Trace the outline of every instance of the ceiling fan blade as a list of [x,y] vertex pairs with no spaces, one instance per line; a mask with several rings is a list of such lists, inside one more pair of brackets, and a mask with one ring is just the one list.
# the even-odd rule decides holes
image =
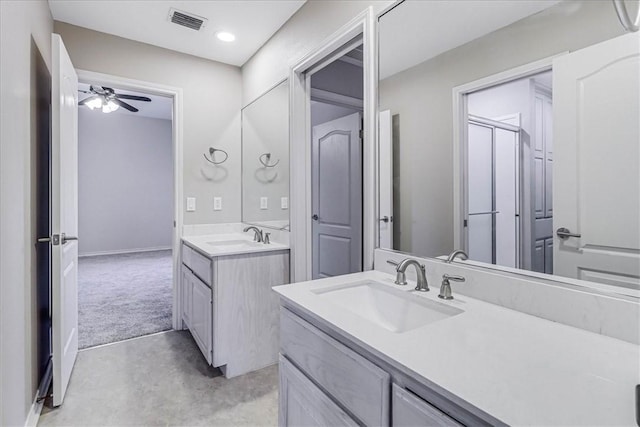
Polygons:
[[132,112],[137,112],[140,111],[136,108],[127,103],[124,102],[116,98],[112,98],[111,101],[112,101],[118,105]]
[[84,105],[88,102],[99,97],[98,95],[93,95],[88,97],[78,102],[78,104],[79,106]]
[[123,94],[115,94],[115,97],[118,98],[123,99],[140,101],[151,102],[151,99],[147,97]]

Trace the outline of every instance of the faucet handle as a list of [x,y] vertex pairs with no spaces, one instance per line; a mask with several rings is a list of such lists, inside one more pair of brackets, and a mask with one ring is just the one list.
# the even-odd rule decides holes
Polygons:
[[391,260],[390,260],[385,261],[389,264],[395,266],[396,268],[399,264],[398,262]]
[[271,233],[270,232],[266,232],[263,239],[263,243],[266,244],[270,244],[270,237]]
[[445,274],[442,276],[443,280],[453,281],[460,282],[465,282],[466,278],[462,276]]

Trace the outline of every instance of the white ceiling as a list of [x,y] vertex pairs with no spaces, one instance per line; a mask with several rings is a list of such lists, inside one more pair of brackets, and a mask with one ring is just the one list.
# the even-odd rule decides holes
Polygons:
[[[179,0],[139,0],[117,1],[93,0],[49,0],[50,8],[54,19],[60,21],[133,40],[241,67],[307,0],[238,0],[232,1],[214,0],[183,1]],[[169,22],[169,12],[171,8],[208,18],[206,25],[198,32]],[[235,42],[226,43],[218,40],[214,34],[220,31],[227,31],[236,35]]]
[[438,0],[427,1],[407,0],[394,8],[380,19],[379,35],[380,43],[380,78],[383,79],[414,66],[447,51],[557,4],[561,0],[458,0],[454,1]]
[[[117,110],[108,114],[118,115],[122,114],[143,117],[172,120],[172,99],[168,97],[154,95],[127,90],[123,90],[113,87],[117,94],[125,94],[141,96],[145,96],[151,99],[151,102],[128,100],[121,100],[139,109],[139,112],[131,112],[123,108]],[[83,83],[78,83],[79,90],[85,91],[89,91],[89,84]],[[78,99],[83,100],[91,95],[80,92]],[[105,114],[98,110],[93,110],[92,113],[97,114]],[[85,105],[78,108],[83,108],[89,110]],[[99,83],[94,85],[100,86]]]

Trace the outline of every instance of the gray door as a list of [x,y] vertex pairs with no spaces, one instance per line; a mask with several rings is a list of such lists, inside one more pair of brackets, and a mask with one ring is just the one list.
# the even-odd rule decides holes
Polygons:
[[313,279],[328,277],[362,271],[362,153],[360,133],[362,120],[360,112],[351,115],[330,121],[313,127],[312,144],[312,271]]

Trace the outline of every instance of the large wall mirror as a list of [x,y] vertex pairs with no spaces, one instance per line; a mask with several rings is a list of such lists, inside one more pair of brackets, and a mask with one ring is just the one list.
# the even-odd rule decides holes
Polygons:
[[288,81],[283,81],[243,109],[242,114],[242,221],[259,226],[284,230],[289,230],[289,100]]
[[[380,204],[380,247],[427,257],[443,257],[455,249],[465,249],[471,261],[485,267],[553,275],[588,281],[588,286],[640,298],[640,84],[640,33],[624,33],[611,0],[565,1],[404,1],[393,8],[379,18]],[[636,11],[637,2],[627,2],[630,10]]]

